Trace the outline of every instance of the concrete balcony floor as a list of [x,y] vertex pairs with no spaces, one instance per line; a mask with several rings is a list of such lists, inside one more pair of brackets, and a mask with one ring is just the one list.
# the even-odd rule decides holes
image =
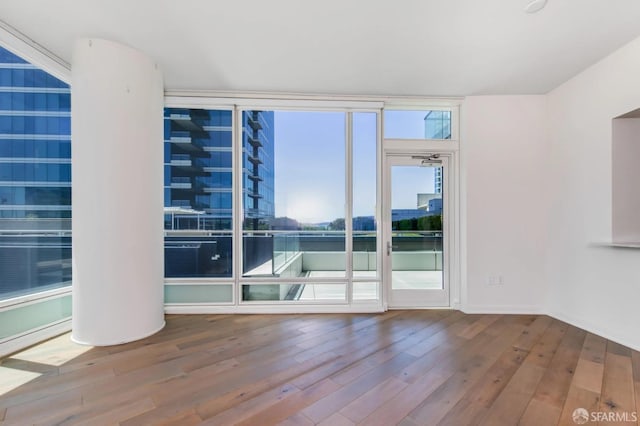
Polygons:
[[[393,288],[398,290],[409,289],[418,290],[441,289],[443,284],[443,276],[442,271],[403,271],[392,271]],[[345,286],[341,284],[313,284],[311,285],[306,285],[302,292],[299,300],[307,301],[322,300],[345,300]],[[353,294],[354,300],[372,300],[378,298],[378,282],[354,282],[353,289]],[[344,271],[309,271],[307,276],[314,278],[340,278],[345,276]],[[359,279],[368,278],[375,279],[375,271],[354,271],[354,278]]]

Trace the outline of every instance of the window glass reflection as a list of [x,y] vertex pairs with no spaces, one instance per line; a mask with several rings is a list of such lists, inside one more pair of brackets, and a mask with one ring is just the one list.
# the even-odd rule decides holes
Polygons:
[[0,299],[4,299],[70,285],[71,281],[71,178],[70,89],[68,85],[5,49],[0,48]]

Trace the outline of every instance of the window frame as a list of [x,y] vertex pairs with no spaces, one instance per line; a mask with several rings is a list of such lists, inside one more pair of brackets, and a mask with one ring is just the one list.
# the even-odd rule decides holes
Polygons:
[[[346,113],[345,194],[345,236],[346,278],[306,278],[303,282],[324,284],[329,283],[342,284],[347,283],[347,301],[336,303],[315,302],[259,301],[242,301],[242,287],[248,284],[263,285],[301,282],[300,278],[287,279],[270,277],[242,277],[241,273],[243,202],[242,192],[243,174],[236,172],[233,178],[233,243],[234,247],[233,286],[233,301],[225,304],[188,303],[182,304],[165,304],[165,312],[170,313],[246,313],[337,312],[380,312],[386,310],[387,297],[383,282],[384,276],[382,229],[382,190],[384,150],[389,143],[399,143],[406,147],[417,147],[459,152],[460,146],[460,98],[436,99],[418,98],[360,97],[329,97],[296,95],[250,94],[243,93],[177,91],[165,93],[165,107],[172,107],[233,110],[232,141],[234,170],[242,170],[242,135],[241,130],[242,112],[254,110],[285,111],[325,111]],[[376,114],[376,203],[375,214],[378,221],[376,232],[376,245],[377,275],[375,279],[353,277],[353,116],[354,112],[372,112]],[[384,114],[385,110],[446,110],[451,112],[451,139],[384,139]],[[456,232],[454,258],[451,267],[451,308],[459,307],[462,294],[464,259],[460,254],[463,249],[463,232]],[[353,300],[353,284],[377,282],[378,288],[377,300]],[[456,154],[455,166],[452,171],[456,178],[456,205],[451,220],[456,223],[456,229],[462,228],[460,188],[460,160]],[[200,279],[194,278],[183,284],[231,284],[230,279]]]
[[408,138],[388,137],[383,133],[382,137],[384,140],[409,141],[449,142],[457,143],[460,139],[460,114],[459,101],[451,100],[426,100],[411,100],[389,101],[385,103],[382,114],[387,111],[447,111],[451,113],[451,137],[447,139]]
[[[216,304],[185,303],[166,303],[166,312],[202,312],[202,308],[207,307],[209,312],[228,312],[230,308],[241,312],[270,310],[291,312],[292,306],[297,309],[326,310],[331,311],[338,309],[342,311],[354,308],[360,311],[382,311],[382,246],[379,225],[376,230],[376,249],[377,271],[376,277],[353,277],[353,226],[352,222],[353,182],[353,125],[353,113],[364,112],[376,114],[376,169],[380,170],[382,162],[382,108],[385,104],[379,100],[366,100],[287,99],[201,96],[179,96],[167,95],[165,99],[165,108],[233,109],[232,142],[233,152],[232,157],[234,174],[232,187],[233,211],[233,278],[165,278],[165,285],[228,285],[233,282],[233,302]],[[242,224],[244,215],[242,191],[243,185],[243,173],[238,173],[242,168],[242,112],[254,110],[316,112],[340,112],[345,114],[345,273],[345,277],[338,278],[306,277],[289,278],[267,277],[243,277],[241,273],[242,269]],[[270,285],[275,281],[282,284],[297,283],[346,285],[347,293],[345,300],[333,303],[320,302],[242,301],[242,289],[244,285]],[[363,299],[353,301],[353,282],[376,282],[378,286],[378,298],[369,300]],[[381,219],[381,175],[378,171],[376,175],[376,204],[375,215],[379,223]]]
[[[236,180],[234,175],[238,174],[234,170],[235,160],[235,134],[237,131],[235,123],[235,118],[236,112],[235,105],[231,102],[226,102],[209,98],[165,97],[164,108],[174,108],[195,109],[229,111],[232,113],[232,158],[232,228],[229,232],[232,237],[232,273],[230,277],[164,277],[164,286],[178,286],[182,285],[187,286],[232,286],[232,300],[230,301],[212,303],[206,302],[172,303],[165,303],[165,306],[188,307],[194,307],[199,312],[200,308],[213,305],[218,306],[234,306],[236,303],[235,296],[236,292],[237,268],[236,262],[237,252],[236,246],[237,240],[235,229],[236,225],[235,216]],[[166,234],[167,230],[162,230]]]

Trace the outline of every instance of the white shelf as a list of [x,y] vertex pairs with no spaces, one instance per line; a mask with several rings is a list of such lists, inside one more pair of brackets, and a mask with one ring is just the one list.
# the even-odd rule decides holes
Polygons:
[[621,248],[636,249],[640,249],[640,242],[604,242],[600,243],[596,243],[592,244],[593,246],[598,247],[606,247]]

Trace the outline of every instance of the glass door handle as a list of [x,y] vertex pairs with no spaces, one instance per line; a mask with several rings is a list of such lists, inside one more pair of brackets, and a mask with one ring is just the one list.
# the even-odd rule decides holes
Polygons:
[[386,245],[387,251],[387,255],[390,255],[392,250],[398,248],[398,246],[396,245],[392,245],[392,244],[389,240]]

